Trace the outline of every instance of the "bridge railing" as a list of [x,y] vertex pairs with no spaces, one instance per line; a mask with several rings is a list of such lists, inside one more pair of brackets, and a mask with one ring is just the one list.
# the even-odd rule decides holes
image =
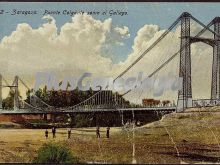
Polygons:
[[216,106],[220,106],[220,99],[199,99],[191,101],[193,102],[192,106],[193,104],[193,107],[201,107]]

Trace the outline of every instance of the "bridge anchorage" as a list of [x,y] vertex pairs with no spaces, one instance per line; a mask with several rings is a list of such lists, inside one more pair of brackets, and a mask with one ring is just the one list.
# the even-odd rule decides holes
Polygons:
[[[14,113],[12,112],[21,113],[59,113],[104,112],[111,112],[116,111],[120,112],[127,111],[169,111],[184,112],[188,108],[192,107],[220,105],[220,17],[214,18],[207,26],[194,17],[190,13],[185,12],[179,16],[167,30],[158,37],[145,51],[141,53],[139,57],[114,79],[114,82],[119,78],[126,74],[129,70],[133,67],[147,54],[159,44],[176,25],[180,22],[181,26],[180,43],[180,49],[168,59],[164,62],[150,74],[148,76],[149,78],[153,76],[157,73],[168,64],[176,57],[180,54],[179,76],[183,81],[181,88],[178,92],[177,106],[161,107],[132,107],[128,105],[126,101],[123,97],[132,91],[136,86],[122,94],[114,93],[108,90],[108,86],[100,90],[85,100],[73,106],[60,108],[52,106],[45,102],[35,95],[33,90],[32,97],[32,102],[28,103],[19,98],[18,93],[18,82],[20,82],[27,88],[25,89],[31,90],[24,82],[20,77],[16,76],[12,85],[9,85],[5,79],[0,75],[0,109],[2,109],[2,88],[5,87],[9,87],[14,93],[14,111],[1,110],[0,113]],[[191,44],[197,42],[203,42],[213,47],[212,77],[211,84],[211,99],[205,99],[193,100],[192,97],[191,70]],[[197,23],[204,28],[196,35],[192,36],[190,32],[190,21],[193,20]],[[205,38],[200,36],[206,31],[210,32],[215,36],[212,38]],[[5,81],[6,85],[3,87],[2,81]],[[214,30],[210,29],[211,26],[214,26]]]

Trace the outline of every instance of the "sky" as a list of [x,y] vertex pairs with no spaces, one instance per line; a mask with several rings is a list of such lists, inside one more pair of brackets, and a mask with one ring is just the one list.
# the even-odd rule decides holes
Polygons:
[[[53,2],[49,3],[35,2],[37,3],[30,2],[32,3],[1,2],[1,9],[9,11],[13,11],[13,9],[20,10],[37,10],[39,14],[26,16],[24,15],[17,15],[5,14],[0,16],[1,27],[0,36],[1,40],[5,35],[10,35],[12,31],[16,29],[17,24],[22,23],[26,23],[30,24],[33,28],[37,28],[44,22],[41,18],[45,10],[74,10],[93,11],[116,10],[129,12],[127,16],[121,16],[115,15],[110,17],[113,18],[113,23],[117,25],[121,25],[129,27],[130,33],[130,38],[124,41],[126,46],[119,48],[112,47],[113,55],[113,59],[115,63],[125,60],[127,56],[131,51],[132,44],[137,32],[143,25],[148,24],[154,24],[158,25],[162,28],[167,28],[182,12],[186,11],[190,13],[201,21],[206,24],[210,22],[214,17],[219,15],[220,13],[219,9],[220,5],[219,3],[157,3],[149,3],[140,2],[136,3],[132,2],[121,2],[123,3],[109,2],[110,3],[103,2],[79,3],[81,2],[71,3],[67,2],[63,3],[59,3]],[[67,22],[71,20],[71,16],[57,15],[50,15],[55,18],[58,29]],[[109,18],[109,13],[105,16],[101,15],[92,17],[102,20]]]
[[[182,3],[122,2],[118,3],[114,2],[93,2],[89,3],[73,2],[67,2],[59,3],[53,2],[49,3],[37,2],[22,2],[18,3],[12,2],[0,2],[0,14],[3,9],[4,13],[0,15],[1,28],[0,33],[0,55],[1,59],[0,64],[2,65],[1,72],[10,78],[16,74],[22,76],[32,87],[34,78],[37,72],[48,71],[53,71],[62,76],[79,75],[85,72],[91,72],[99,76],[116,76],[128,66],[158,37],[180,16],[182,12],[188,12],[205,24],[207,24],[215,17],[220,15],[220,3]],[[136,75],[141,71],[148,73],[154,69],[179,48],[179,28],[177,27],[156,49],[144,58],[131,73],[131,75]],[[204,70],[196,68],[194,76],[196,85],[194,89],[198,94],[194,97],[209,97],[209,87],[206,87],[208,82],[210,85],[210,76],[200,76],[206,72],[210,75],[211,70]],[[201,63],[211,69],[211,64],[212,56],[206,54],[211,54],[211,48],[203,44],[197,44],[192,46],[192,54],[199,54],[192,57],[197,63]],[[44,15],[45,10],[52,11],[61,11],[65,10],[80,11],[100,11],[100,13],[107,11],[106,15],[99,14],[90,16],[74,15],[73,16],[60,14],[61,15],[54,14]],[[37,11],[37,14],[29,15],[17,14],[12,16],[13,10],[20,11]],[[128,12],[125,16],[115,15],[110,16],[109,11],[117,12]],[[178,71],[177,61],[170,66],[173,73]],[[192,23],[192,33],[202,29],[197,25]],[[197,83],[204,79],[203,83],[199,84]],[[207,90],[201,91],[204,86]]]

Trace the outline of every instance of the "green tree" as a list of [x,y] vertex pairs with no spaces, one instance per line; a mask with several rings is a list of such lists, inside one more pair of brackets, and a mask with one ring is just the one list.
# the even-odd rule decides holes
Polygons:
[[[46,85],[42,90],[41,88],[36,91],[35,90],[35,95],[37,96],[45,102],[52,106],[60,107],[71,106],[75,105],[87,99],[99,91],[93,91],[91,88],[87,91],[80,91],[77,86],[77,88],[71,91],[67,90],[59,90],[57,91],[53,89],[49,91],[48,92]],[[109,91],[109,95],[111,95],[111,98],[104,100],[102,100],[102,104],[110,104],[110,102],[114,102],[113,92],[111,91]],[[28,90],[26,94],[27,96],[26,102],[30,103],[30,96],[33,91],[34,90]],[[121,95],[118,96],[123,98],[122,99],[124,103],[124,105],[128,106],[130,104],[128,100],[127,102]]]
[[34,163],[78,163],[78,159],[72,155],[70,149],[65,146],[58,143],[50,142],[48,143],[44,143],[42,147],[40,147],[37,153],[37,157],[35,158]]

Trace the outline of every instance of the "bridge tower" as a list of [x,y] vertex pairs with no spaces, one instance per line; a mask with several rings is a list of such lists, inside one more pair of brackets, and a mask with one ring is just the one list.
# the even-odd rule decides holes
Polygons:
[[185,111],[183,110],[188,107],[192,107],[192,97],[191,78],[191,58],[190,39],[190,20],[191,16],[189,13],[185,12],[181,15],[181,40],[180,49],[181,47],[180,56],[179,76],[180,77],[181,77],[183,81],[182,82],[182,88],[179,90],[178,95],[177,112]]
[[[213,57],[212,70],[212,74],[211,91],[211,99],[220,99],[220,41],[220,37],[218,37],[215,33],[214,35],[214,41],[215,41],[213,45]],[[215,17],[212,22],[214,26],[214,31],[218,34],[220,34],[220,17]]]
[[14,83],[14,110],[18,110],[19,108],[19,104],[18,91],[18,76],[15,76]]

